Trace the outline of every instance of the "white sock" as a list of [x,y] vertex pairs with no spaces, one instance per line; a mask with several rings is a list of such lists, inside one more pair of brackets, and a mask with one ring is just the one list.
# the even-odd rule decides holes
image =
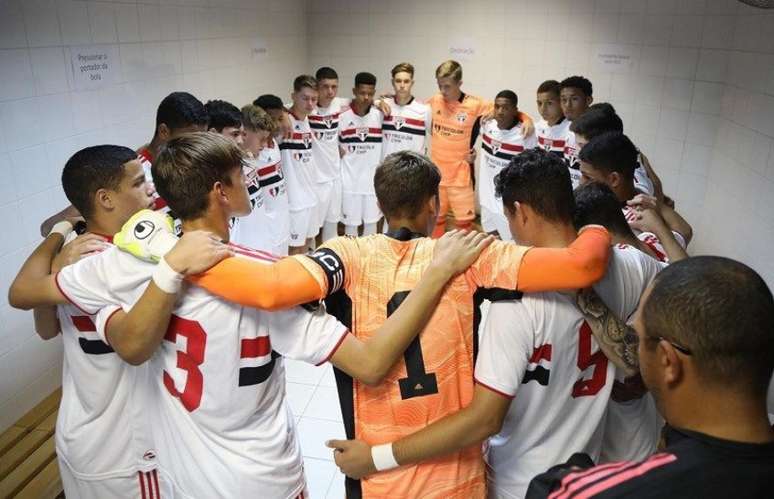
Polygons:
[[375,234],[376,234],[377,230],[377,223],[366,223],[368,224],[364,224],[364,228],[363,235],[364,236]]
[[330,239],[337,237],[338,233],[337,228],[337,223],[325,222],[325,223],[322,229],[322,241],[324,242]]
[[349,236],[352,236],[357,237],[358,235],[358,227],[356,226],[346,225],[345,228],[345,234]]

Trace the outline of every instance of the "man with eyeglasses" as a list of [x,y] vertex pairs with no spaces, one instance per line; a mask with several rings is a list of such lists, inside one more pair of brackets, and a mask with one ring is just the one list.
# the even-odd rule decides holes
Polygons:
[[[643,295],[634,323],[639,340],[638,357],[643,380],[655,398],[658,409],[667,422],[666,449],[644,461],[611,463],[584,471],[567,465],[558,466],[532,480],[527,498],[549,497],[558,499],[588,497],[604,499],[624,497],[633,499],[671,497],[733,498],[740,499],[772,496],[772,473],[774,469],[774,431],[770,425],[766,407],[767,390],[774,368],[774,300],[771,292],[761,277],[746,265],[723,257],[702,256],[677,262],[661,272]],[[572,461],[577,464],[580,456],[573,456]]]

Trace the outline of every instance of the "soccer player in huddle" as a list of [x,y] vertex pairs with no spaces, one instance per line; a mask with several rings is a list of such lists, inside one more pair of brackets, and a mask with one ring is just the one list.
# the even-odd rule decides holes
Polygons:
[[538,146],[535,134],[526,136],[519,115],[517,94],[510,90],[503,90],[496,95],[494,102],[494,119],[484,124],[482,132],[481,155],[479,179],[476,185],[481,206],[481,224],[485,232],[497,234],[502,240],[511,240],[511,234],[506,216],[503,212],[502,203],[495,197],[495,177],[510,163],[512,159],[525,150]]
[[382,155],[382,133],[383,113],[372,106],[375,93],[376,78],[372,73],[361,72],[356,75],[352,91],[354,96],[349,108],[339,116],[339,142],[342,153],[342,189],[343,193],[342,218],[347,235],[357,236],[359,225],[363,226],[363,235],[375,234],[381,215],[374,190],[374,173]]
[[431,132],[432,118],[429,106],[415,98],[412,93],[414,82],[414,67],[410,63],[404,62],[393,67],[391,71],[391,81],[394,93],[393,97],[386,97],[385,101],[391,110],[390,114],[384,117],[383,132],[382,158],[396,152],[406,150],[428,155]]
[[[587,78],[580,76],[572,76],[563,80],[560,84],[560,94],[562,113],[569,122],[576,120],[585,113],[593,101],[593,87],[591,82]],[[574,133],[570,131],[567,136],[564,154],[571,176],[573,183],[573,188],[580,184],[580,168],[578,159],[578,155],[580,148],[576,141]]]
[[[300,450],[285,398],[282,356],[320,363],[329,360],[349,374],[368,383],[377,383],[424,325],[448,279],[466,268],[491,241],[480,234],[451,234],[438,244],[428,273],[393,316],[369,340],[359,341],[332,317],[298,308],[271,314],[228,304],[195,286],[179,297],[183,275],[202,270],[199,260],[213,264],[196,253],[211,254],[215,262],[230,251],[254,262],[267,261],[265,256],[237,246],[224,246],[219,240],[229,241],[229,219],[250,212],[242,162],[242,152],[231,142],[213,133],[196,133],[173,140],[162,149],[153,168],[159,190],[182,217],[187,235],[155,266],[113,248],[64,268],[57,276],[23,275],[22,304],[72,303],[93,316],[98,334],[112,345],[118,341],[154,340],[133,360],[140,364],[154,354],[147,366],[147,377],[138,377],[136,390],[129,390],[123,425],[99,427],[91,435],[78,435],[79,440],[98,446],[106,457],[119,457],[129,465],[159,457],[161,475],[184,497],[307,497]],[[138,224],[131,223],[116,237],[129,244],[150,237],[169,221],[151,211],[151,218]],[[29,260],[50,263],[54,241],[46,241]],[[107,434],[134,436],[119,447],[103,445]],[[102,494],[87,497],[136,497],[142,494],[104,488]],[[155,471],[150,491],[142,491],[146,497],[161,497]],[[192,259],[181,263],[179,246],[185,246]],[[113,380],[104,378],[111,391],[100,395],[111,402]],[[142,436],[131,429],[143,428],[151,433],[149,442]],[[97,380],[83,380],[82,388],[102,379],[105,373],[95,373]],[[137,488],[137,476],[133,472],[131,485]],[[140,447],[147,441],[156,448]],[[187,245],[197,233],[201,238]],[[137,163],[140,179],[145,179]]]
[[242,121],[242,116],[239,108],[228,102],[221,100],[210,100],[204,106],[208,116],[208,130],[212,132],[218,133],[234,141],[241,148],[244,140],[244,129]]
[[[610,239],[602,228],[588,228],[567,248],[529,248],[499,241],[492,243],[464,274],[449,283],[427,327],[403,353],[404,361],[391,367],[383,382],[370,387],[337,370],[336,374],[347,437],[361,438],[373,445],[398,439],[466,406],[472,398],[474,353],[477,348],[478,304],[496,294],[517,291],[538,291],[586,287],[603,275]],[[362,238],[337,238],[321,246],[313,255],[288,258],[266,267],[241,259],[226,259],[196,280],[197,284],[231,301],[248,306],[274,307],[326,298],[327,310],[341,320],[360,339],[370,338],[387,317],[391,316],[427,270],[436,240],[425,237],[434,226],[438,210],[438,191],[441,175],[437,168],[424,157],[407,151],[392,154],[378,167],[374,180],[378,201],[388,221],[389,232]],[[473,446],[427,463],[401,468],[364,481],[347,480],[348,497],[485,497],[484,465],[480,448]],[[152,246],[142,241],[140,255],[152,251]],[[157,245],[156,256],[164,253]]]
[[[566,459],[575,452],[585,451],[596,457],[600,451],[603,424],[613,380],[613,366],[593,339],[592,332],[613,315],[626,318],[634,311],[641,293],[660,267],[640,252],[615,249],[605,278],[594,287],[612,308],[603,310],[599,317],[585,316],[576,305],[575,292],[526,294],[518,299],[493,303],[484,324],[474,372],[475,386],[472,401],[459,411],[445,416],[425,428],[392,441],[390,446],[399,470],[418,462],[434,463],[442,456],[472,448],[480,448],[480,443],[489,437],[487,455],[489,490],[488,497],[523,498],[530,478],[552,464]],[[518,243],[546,247],[563,247],[573,242],[578,235],[572,224],[574,202],[569,175],[562,158],[541,150],[531,150],[516,156],[501,172],[494,183]],[[343,449],[334,456],[346,474],[358,478],[383,469],[380,454],[363,442],[333,441],[331,445]],[[380,472],[369,478],[379,482]]]
[[535,125],[535,132],[537,136],[538,146],[543,149],[564,157],[565,149],[568,137],[570,122],[564,115],[561,104],[561,84],[555,80],[547,80],[540,84],[537,90],[537,106],[541,119]]

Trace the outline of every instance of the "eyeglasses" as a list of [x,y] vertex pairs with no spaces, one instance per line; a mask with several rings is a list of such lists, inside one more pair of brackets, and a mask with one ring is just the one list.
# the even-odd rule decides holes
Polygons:
[[665,341],[673,346],[677,350],[686,355],[692,355],[692,350],[678,343],[673,340],[666,338],[662,336],[648,336],[647,338],[654,341]]

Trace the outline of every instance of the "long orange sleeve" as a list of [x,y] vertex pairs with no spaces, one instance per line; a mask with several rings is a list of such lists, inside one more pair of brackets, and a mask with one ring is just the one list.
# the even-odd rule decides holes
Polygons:
[[611,238],[607,231],[600,226],[587,226],[573,243],[566,248],[532,248],[527,251],[522,260],[518,274],[518,290],[525,292],[537,292],[584,288],[590,286],[603,277],[606,271],[611,249]]
[[318,300],[324,297],[324,290],[320,282],[294,257],[284,258],[271,264],[263,264],[245,258],[233,257],[224,260],[206,272],[190,278],[189,281],[228,301],[248,307],[269,310],[279,310]]

